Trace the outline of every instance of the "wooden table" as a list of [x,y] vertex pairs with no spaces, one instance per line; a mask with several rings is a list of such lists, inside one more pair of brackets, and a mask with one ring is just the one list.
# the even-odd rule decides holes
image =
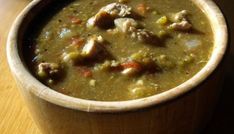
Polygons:
[[[13,79],[10,74],[6,59],[5,47],[6,45],[6,40],[10,26],[17,15],[31,0],[0,0],[0,18],[1,16],[0,23],[0,71],[1,69],[0,78],[0,134],[41,134],[32,120],[21,98]],[[222,96],[220,103],[217,109],[213,120],[208,127],[205,133],[210,133],[214,134],[215,133],[232,131],[233,134],[234,132],[232,129],[234,126],[228,123],[233,123],[234,117],[233,118],[234,110],[234,105],[230,102],[234,102],[234,98],[233,91],[227,90],[226,89]],[[231,15],[234,10],[232,10],[232,0],[217,0],[218,2],[224,10],[225,13],[229,19],[229,25],[233,28],[234,24],[233,15]],[[230,75],[226,77],[226,83],[223,87],[227,88],[230,86],[234,87],[233,83],[234,83],[233,77],[234,75]],[[234,71],[230,71],[229,74],[230,74]],[[234,67],[233,65],[230,66]]]
[[30,117],[30,116],[23,102],[17,89],[13,79],[10,74],[8,66],[6,59],[6,55],[5,51],[6,41],[9,29],[14,19],[17,15],[30,1],[28,0],[0,0],[0,17],[1,15],[0,24],[0,68],[1,72],[0,77],[0,134],[40,134],[36,126]]

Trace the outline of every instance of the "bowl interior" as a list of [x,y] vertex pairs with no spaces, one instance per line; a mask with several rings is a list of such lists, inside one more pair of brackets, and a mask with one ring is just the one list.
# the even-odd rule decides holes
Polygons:
[[214,35],[214,49],[209,61],[203,69],[199,71],[196,75],[182,84],[174,88],[159,94],[145,98],[133,100],[126,101],[110,102],[94,101],[81,99],[68,96],[57,92],[51,89],[44,85],[33,76],[31,74],[24,63],[22,56],[23,37],[25,32],[29,27],[30,23],[34,20],[38,18],[43,17],[43,15],[38,17],[38,14],[42,12],[42,11],[56,3],[56,0],[50,0],[46,1],[42,0],[34,0],[25,8],[17,18],[14,23],[12,27],[8,38],[7,53],[8,61],[11,69],[16,79],[25,89],[34,94],[42,99],[61,106],[69,108],[83,111],[94,112],[121,112],[135,110],[148,107],[153,105],[157,105],[166,102],[184,94],[191,90],[205,80],[215,69],[221,61],[226,51],[227,45],[228,34],[227,33],[227,26],[224,18],[219,8],[215,5],[213,1],[209,0],[192,0],[206,15],[210,22]]

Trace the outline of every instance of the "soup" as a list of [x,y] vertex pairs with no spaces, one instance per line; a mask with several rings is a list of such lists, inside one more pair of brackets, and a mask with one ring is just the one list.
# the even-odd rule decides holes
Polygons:
[[84,99],[103,101],[121,101],[141,98],[151,96],[168,90],[179,85],[194,76],[208,61],[213,48],[213,34],[208,20],[202,11],[189,0],[96,0],[75,0],[64,6],[55,7],[53,15],[41,20],[41,26],[32,30],[25,43],[24,53],[29,52],[25,56],[26,62],[32,73],[43,83],[54,90],[67,95]]

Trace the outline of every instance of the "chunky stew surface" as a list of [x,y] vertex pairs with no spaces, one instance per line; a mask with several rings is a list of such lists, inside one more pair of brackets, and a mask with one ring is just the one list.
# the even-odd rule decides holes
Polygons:
[[201,10],[197,7],[189,0],[88,0],[74,0],[51,16],[45,19],[41,29],[36,29],[34,33],[27,37],[29,41],[26,49],[30,51],[31,55],[26,57],[28,65],[36,77],[45,84],[55,90],[64,94],[84,99],[104,101],[118,101],[135,99],[149,96],[163,92],[177,86],[189,79],[201,69],[208,62],[213,46],[213,34],[208,20]]

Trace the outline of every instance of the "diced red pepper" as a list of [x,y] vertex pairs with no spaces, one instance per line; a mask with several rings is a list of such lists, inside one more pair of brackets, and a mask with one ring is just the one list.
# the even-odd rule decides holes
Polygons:
[[78,36],[74,37],[71,38],[72,45],[77,45],[78,47],[82,46],[85,42],[85,39],[83,38],[81,38]]
[[83,76],[87,78],[88,77],[92,77],[92,71],[90,70],[84,70],[83,72]]
[[79,71],[80,71],[82,76],[86,78],[92,77],[93,75],[92,71],[88,68],[84,67],[78,67]]
[[147,6],[143,3],[139,4],[138,3],[136,10],[137,8],[137,12],[141,15],[144,16],[146,14],[147,10]]
[[134,68],[140,70],[141,69],[141,65],[138,63],[134,61],[129,61],[127,62],[121,64],[121,65],[124,69],[129,68]]
[[86,67],[78,67],[76,68],[77,70],[83,77],[88,78],[92,77],[93,75],[93,74],[92,70]]
[[81,24],[82,22],[82,20],[74,16],[69,16],[69,18],[72,24]]

